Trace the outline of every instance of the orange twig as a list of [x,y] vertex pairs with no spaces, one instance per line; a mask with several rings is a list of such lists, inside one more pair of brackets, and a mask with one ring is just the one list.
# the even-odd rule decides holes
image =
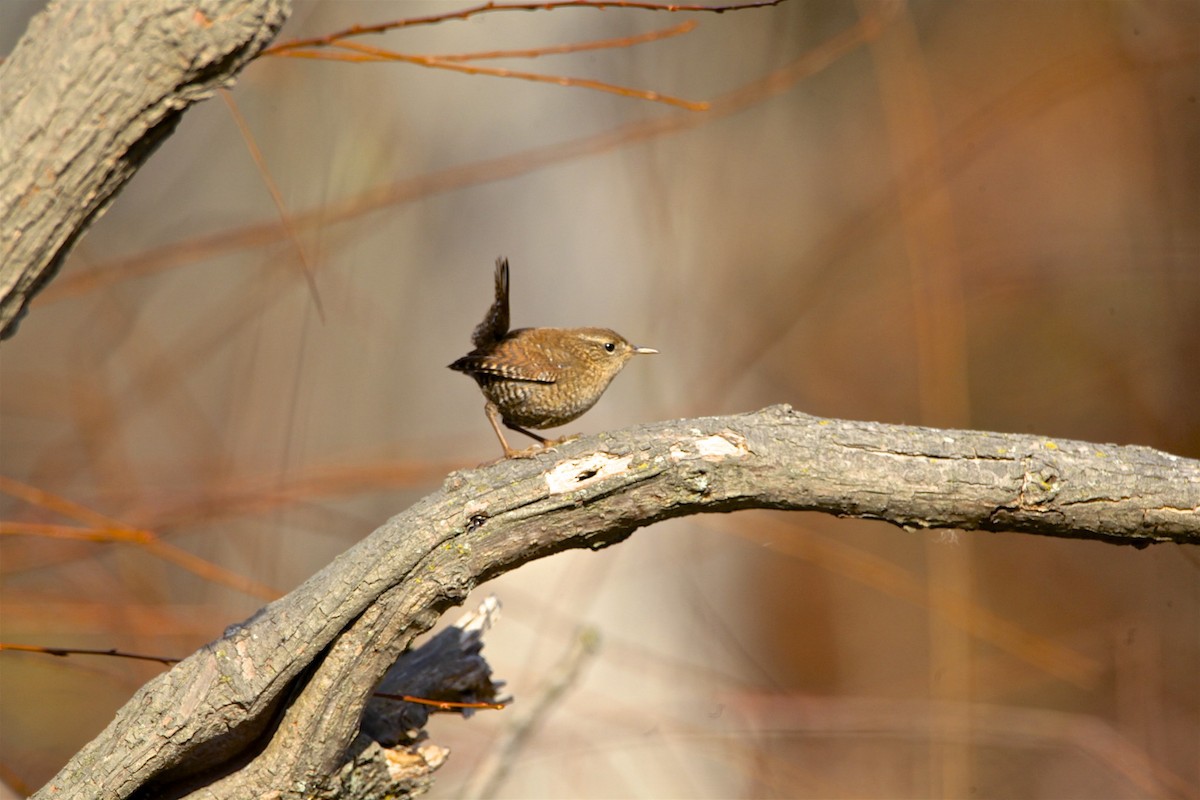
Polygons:
[[594,80],[548,75],[490,67],[475,66],[443,60],[437,57],[410,55],[350,42],[337,42],[335,46],[371,56],[378,60],[392,60],[461,72],[467,74],[480,74],[585,88],[667,104],[695,111],[707,110],[711,104],[705,102],[690,101],[650,91],[632,89]]
[[[468,53],[433,55],[413,55],[411,58],[457,62],[504,58],[534,58],[549,55],[556,55],[605,49],[623,48],[665,39],[691,32],[697,27],[696,21],[687,21],[678,25],[637,35],[528,49],[487,51]],[[349,57],[342,54],[327,54],[323,50],[298,48],[277,53],[284,57],[355,61],[388,60],[381,57],[376,59]],[[335,47],[354,47],[344,40],[335,39],[322,46]],[[397,53],[379,48],[378,52]],[[367,49],[366,45],[359,45],[355,48]]]
[[565,54],[595,50],[623,48],[665,39],[691,32],[699,25],[693,19],[671,27],[632,36],[520,50],[505,50],[458,54],[445,54],[434,57],[442,61],[469,61],[502,58],[533,58],[549,55]]
[[[487,161],[469,163],[375,187],[341,201],[296,213],[294,220],[299,228],[330,226],[358,218],[371,212],[468,186],[475,186],[535,172],[548,166],[610,150],[630,143],[655,139],[679,133],[735,113],[790,89],[797,81],[817,73],[879,35],[887,19],[869,15],[774,72],[747,83],[714,100],[710,114],[702,116],[680,114],[639,120],[581,138],[501,156]],[[85,294],[105,286],[150,275],[235,251],[251,249],[279,242],[285,234],[277,223],[258,223],[176,242],[99,264],[59,278],[40,295],[36,302],[51,303]]]
[[78,540],[96,542],[120,542],[144,544],[150,541],[154,535],[146,531],[126,528],[98,527],[81,527],[59,524],[0,521],[0,535],[25,535],[46,538]]
[[4,476],[0,474],[0,492],[24,501],[28,503],[63,515],[96,527],[123,527],[117,521],[65,498]]
[[0,492],[87,523],[89,527],[8,521],[0,521],[0,535],[28,535],[102,542],[123,542],[137,545],[156,557],[174,564],[204,579],[224,585],[247,594],[269,600],[279,597],[281,593],[271,587],[240,575],[164,541],[154,532],[130,526],[61,497],[0,475]]
[[373,696],[404,702],[428,705],[444,710],[465,709],[479,709],[502,710],[507,706],[503,703],[485,702],[460,702],[432,700],[408,695],[377,692]]
[[565,7],[588,8],[602,10],[608,8],[625,8],[656,11],[721,13],[740,10],[776,6],[786,0],[763,0],[719,6],[687,5],[663,3],[579,0],[560,0],[556,2],[539,2],[504,4],[489,2],[482,5],[457,11],[391,21],[367,26],[356,25],[338,32],[324,36],[290,41],[263,50],[259,56],[280,55],[287,51],[306,48],[330,46],[336,41],[358,36],[381,33],[391,30],[425,24],[432,24],[454,20],[463,20],[482,13],[501,11],[549,11]]

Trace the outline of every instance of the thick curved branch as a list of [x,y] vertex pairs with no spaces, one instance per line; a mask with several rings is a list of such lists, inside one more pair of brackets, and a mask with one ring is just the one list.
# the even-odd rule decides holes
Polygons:
[[39,797],[180,796],[219,780],[223,795],[251,795],[277,789],[281,796],[301,796],[342,767],[372,688],[413,639],[479,583],[532,560],[571,548],[600,548],[620,542],[639,527],[680,515],[751,508],[806,510],[887,521],[908,529],[935,528],[1017,532],[1145,545],[1156,542],[1200,543],[1200,462],[1140,447],[1093,444],[1025,435],[945,430],[814,418],[781,405],[750,414],[664,422],[577,440],[531,458],[509,460],[450,475],[442,488],[398,515],[295,590],[140,689],[105,731],[79,753]]
[[115,0],[55,0],[33,19],[11,55],[0,66],[0,339],[12,335],[31,298],[53,276],[77,240],[166,137],[171,134],[185,109],[231,83],[243,66],[271,41],[290,13],[290,0]]

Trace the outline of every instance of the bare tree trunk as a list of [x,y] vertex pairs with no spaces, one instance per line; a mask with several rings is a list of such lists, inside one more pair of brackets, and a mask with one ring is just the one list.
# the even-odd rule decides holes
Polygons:
[[[399,514],[304,584],[143,687],[98,737],[84,748],[37,796],[47,798],[344,796],[359,762],[415,757],[409,745],[367,747],[356,736],[372,690],[413,639],[479,584],[529,561],[571,548],[597,549],[620,542],[640,527],[671,517],[752,508],[807,510],[890,522],[907,530],[934,528],[1038,534],[1145,546],[1157,542],[1200,543],[1200,462],[1141,447],[1103,445],[1033,436],[936,429],[819,419],[778,406],[750,414],[659,423],[577,440],[533,457],[450,474],[442,489]],[[390,791],[408,795],[413,788],[396,785]]]
[[54,0],[34,20],[10,56],[0,66],[0,338],[11,336],[34,295],[51,279],[79,237],[103,213],[118,192],[176,126],[184,110],[232,82],[239,71],[273,38],[290,13],[290,0],[97,0]]

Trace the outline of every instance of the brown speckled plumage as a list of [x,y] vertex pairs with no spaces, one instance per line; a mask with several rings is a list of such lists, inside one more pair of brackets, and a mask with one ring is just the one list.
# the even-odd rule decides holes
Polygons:
[[507,427],[530,436],[543,444],[548,441],[525,428],[542,429],[562,425],[575,419],[591,408],[630,358],[639,353],[657,353],[654,349],[636,347],[611,330],[600,328],[525,328],[509,331],[509,285],[507,260],[499,259],[496,266],[494,303],[471,337],[475,350],[448,366],[473,377],[487,399],[487,414],[508,457],[516,453],[507,443],[497,422],[498,416]]

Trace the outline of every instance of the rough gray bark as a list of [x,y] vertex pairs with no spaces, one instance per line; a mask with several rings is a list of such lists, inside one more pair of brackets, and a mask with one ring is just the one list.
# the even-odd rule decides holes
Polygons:
[[53,0],[32,22],[14,50],[0,66],[0,339],[12,335],[30,300],[54,274],[78,238],[107,207],[117,193],[175,127],[185,109],[231,83],[236,75],[275,35],[290,13],[290,0],[100,0],[96,2]]
[[620,542],[641,526],[680,515],[754,508],[805,510],[887,521],[909,530],[938,528],[1039,534],[1145,546],[1154,542],[1200,543],[1200,462],[1144,448],[1059,440],[1036,436],[945,430],[814,418],[779,405],[751,414],[665,422],[568,442],[553,451],[451,474],[442,488],[392,519],[301,586],[141,688],[100,735],[77,754],[36,797],[105,798],[145,797],[338,796],[337,789],[322,793],[351,757],[364,708],[375,685],[414,639],[478,584],[529,561],[571,548],[601,548]]

